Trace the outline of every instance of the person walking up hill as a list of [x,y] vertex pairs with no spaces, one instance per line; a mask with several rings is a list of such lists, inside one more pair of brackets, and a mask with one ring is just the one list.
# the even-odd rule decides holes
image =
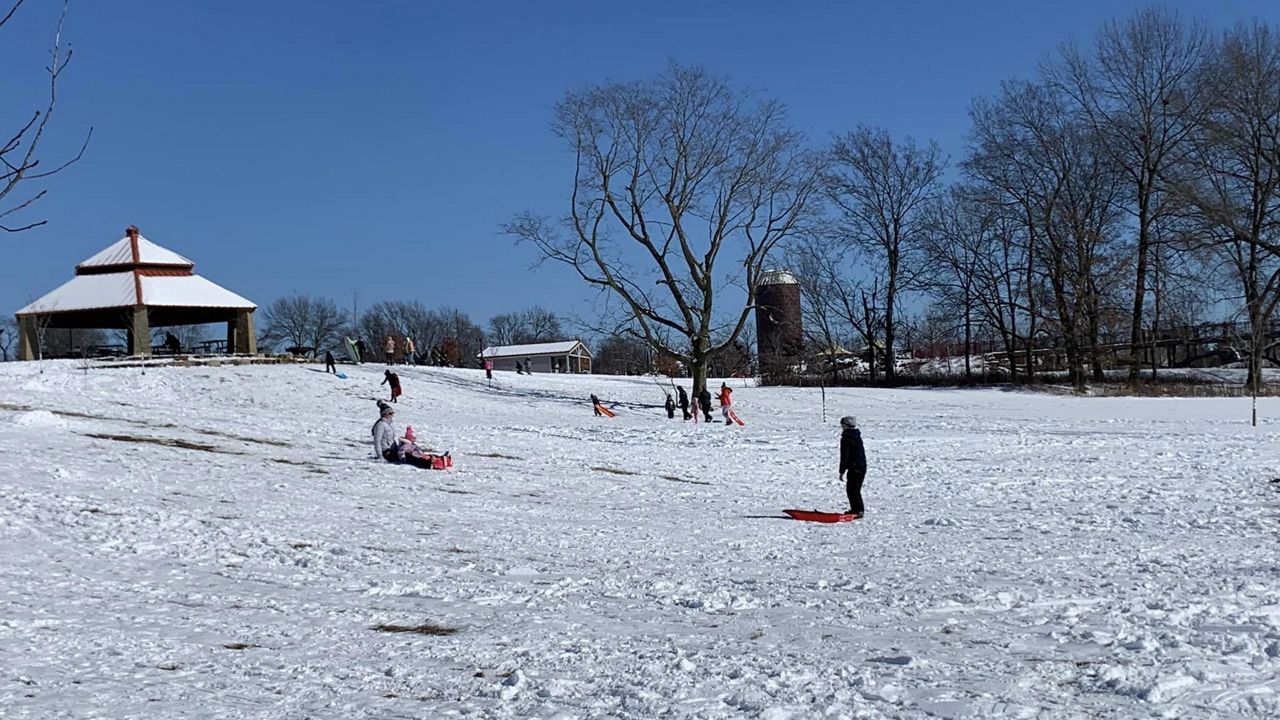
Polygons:
[[712,422],[711,413],[711,392],[704,386],[702,390],[698,394],[698,399],[702,414],[705,422]]
[[689,409],[690,404],[688,396],[683,386],[677,386],[678,398],[678,404],[682,412],[684,421],[690,420],[691,416]]
[[394,403],[398,402],[397,398],[402,394],[400,380],[397,374],[388,369],[384,371],[384,379],[380,385],[385,384],[389,384],[391,394],[390,401]]

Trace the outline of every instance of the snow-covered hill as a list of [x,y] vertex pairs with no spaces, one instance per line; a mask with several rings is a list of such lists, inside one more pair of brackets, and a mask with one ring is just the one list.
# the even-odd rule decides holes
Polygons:
[[[818,390],[734,388],[744,428],[670,422],[657,407],[664,397],[653,379],[501,375],[489,389],[479,371],[400,368],[405,388],[396,422],[413,425],[422,445],[454,452],[454,472],[423,471],[373,460],[369,435],[382,367],[345,368],[347,381],[301,366],[89,370],[53,362],[0,365],[0,713],[4,718],[869,717],[1275,717],[1280,711],[1280,486],[1280,400],[1262,400],[1263,426],[1248,426],[1248,400],[1084,399],[1000,391],[828,390],[825,424]],[[844,508],[836,470],[837,416],[856,414],[868,441],[867,519],[827,527],[780,518],[783,507]],[[584,399],[592,391],[616,407],[617,419],[594,418]]]

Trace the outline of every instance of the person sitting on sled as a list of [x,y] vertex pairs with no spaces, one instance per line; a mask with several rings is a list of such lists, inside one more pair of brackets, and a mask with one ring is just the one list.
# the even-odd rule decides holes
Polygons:
[[384,379],[380,385],[389,383],[391,395],[390,401],[394,403],[398,402],[397,398],[402,394],[402,392],[398,375],[390,370],[384,370]]
[[452,466],[452,459],[447,452],[442,456],[437,456],[421,451],[413,441],[411,427],[406,433],[411,439],[398,439],[393,420],[395,411],[390,405],[379,401],[380,417],[373,427],[372,431],[376,453],[389,463],[402,463],[425,469],[444,469]]
[[846,490],[849,502],[848,513],[860,518],[865,514],[861,491],[867,467],[863,441],[856,423],[856,417],[846,416],[840,419],[842,430],[839,457],[839,477],[846,481]]

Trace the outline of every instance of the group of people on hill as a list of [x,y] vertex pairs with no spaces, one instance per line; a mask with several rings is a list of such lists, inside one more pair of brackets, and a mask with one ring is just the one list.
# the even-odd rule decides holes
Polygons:
[[[677,406],[681,410],[684,420],[698,420],[699,409],[705,422],[712,422],[712,396],[709,390],[705,387],[698,393],[697,403],[691,406],[690,399],[683,386],[676,386],[678,400],[674,399],[669,392],[666,396],[664,406],[669,419],[674,419]],[[732,389],[724,382],[715,397],[720,405],[722,415],[726,425],[732,425]]]
[[[402,392],[399,375],[388,368],[381,384],[389,385],[390,402],[378,401],[379,417],[372,430],[375,452],[387,462],[407,464],[420,468],[435,469],[453,466],[449,453],[438,455],[423,451],[416,444],[412,426],[408,427],[403,438],[397,435],[394,423],[395,410],[390,403],[396,403]],[[856,518],[862,518],[865,512],[861,491],[867,469],[865,449],[855,416],[845,416],[840,419],[841,431],[839,450],[838,478],[844,482],[849,505],[846,513]],[[697,420],[699,409],[705,422],[712,422],[711,392],[704,386],[697,396],[697,404],[692,404],[683,386],[676,386],[678,401],[667,393],[664,407],[670,420],[675,418],[675,410],[678,406],[685,420]],[[726,425],[732,425],[732,389],[723,381],[717,396]],[[593,393],[590,400],[596,415],[602,415],[601,400]],[[492,379],[492,364],[486,361],[485,368],[488,377]],[[332,354],[327,352],[326,363],[332,366]]]

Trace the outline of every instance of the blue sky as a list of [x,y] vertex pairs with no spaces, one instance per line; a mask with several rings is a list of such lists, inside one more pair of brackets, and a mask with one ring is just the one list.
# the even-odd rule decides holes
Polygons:
[[[73,265],[138,225],[146,237],[196,260],[196,271],[261,304],[294,292],[325,295],[350,308],[353,291],[363,305],[392,298],[459,307],[483,324],[492,314],[539,304],[568,315],[589,313],[591,295],[567,270],[549,266],[531,270],[536,255],[500,233],[499,226],[519,211],[562,214],[571,177],[571,158],[549,129],[551,107],[568,90],[600,82],[652,77],[670,61],[698,64],[785,101],[795,124],[817,143],[860,122],[935,141],[955,159],[963,153],[969,100],[997,89],[1001,79],[1027,74],[1064,39],[1090,40],[1100,23],[1149,4],[1124,0],[1055,2],[497,2],[238,0],[72,0],[64,34],[76,51],[60,89],[59,111],[42,155],[48,164],[73,154],[91,125],[95,134],[83,160],[47,183],[50,193],[29,217],[50,222],[27,233],[0,236],[0,309],[8,313],[70,278]],[[0,133],[10,134],[41,101],[46,88],[41,73],[61,2],[30,0],[0,35]],[[1280,23],[1280,3],[1268,0],[1165,3],[1217,27],[1256,17]]]

